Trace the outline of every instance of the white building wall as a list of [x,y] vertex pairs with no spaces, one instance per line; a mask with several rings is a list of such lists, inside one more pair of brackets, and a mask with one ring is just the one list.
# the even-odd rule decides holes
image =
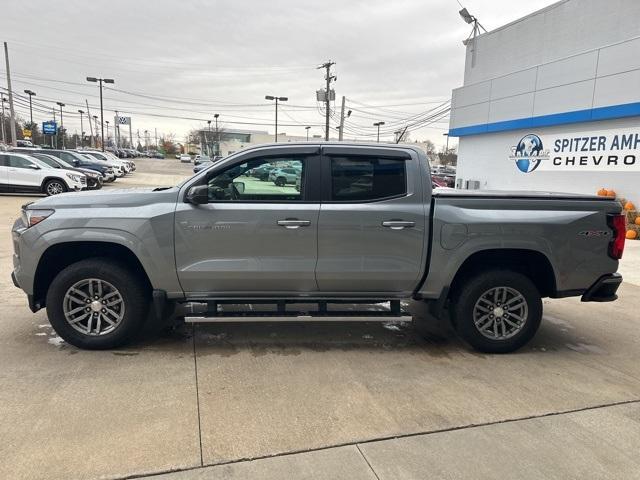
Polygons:
[[471,43],[467,46],[464,84],[469,85],[565,57],[597,48],[631,38],[638,35],[640,12],[640,0],[563,0],[476,38],[476,64],[472,67],[471,56],[473,47]]
[[[635,166],[615,168],[609,166],[595,171],[592,167],[576,167],[569,170],[547,168],[543,166],[529,173],[524,173],[517,168],[514,160],[509,158],[513,148],[521,138],[530,133],[536,134],[543,138],[571,138],[584,136],[586,131],[598,134],[613,133],[640,134],[640,119],[632,118],[549,127],[532,130],[517,130],[461,137],[458,149],[459,159],[456,178],[465,182],[469,180],[479,180],[481,189],[506,190],[558,191],[571,193],[594,194],[601,188],[613,189],[621,196],[632,200],[636,205],[640,206],[640,149],[636,149]],[[608,155],[615,152],[608,151],[600,152],[576,152],[574,156]],[[551,159],[543,161],[552,162],[554,145],[544,145],[544,149],[550,149]]]

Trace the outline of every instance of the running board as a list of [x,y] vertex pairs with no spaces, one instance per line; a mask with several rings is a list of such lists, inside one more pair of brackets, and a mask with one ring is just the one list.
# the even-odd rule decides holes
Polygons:
[[[340,321],[344,322],[379,321],[412,321],[412,315],[401,309],[401,305],[399,300],[375,302],[349,302],[338,300],[303,301],[297,300],[270,300],[247,300],[243,301],[225,300],[210,300],[206,302],[191,302],[182,306],[182,314],[185,318],[185,322],[192,323],[227,321],[236,322],[268,322],[276,321],[280,322],[303,321]],[[344,309],[346,303],[353,304],[364,304],[369,305],[369,309],[362,308]],[[270,310],[253,308],[254,304],[260,305],[269,304],[276,308]],[[249,306],[249,309],[237,309],[228,308],[229,305],[244,306]],[[333,310],[329,308],[330,304],[342,305],[342,308]],[[299,308],[292,308],[295,304]]]

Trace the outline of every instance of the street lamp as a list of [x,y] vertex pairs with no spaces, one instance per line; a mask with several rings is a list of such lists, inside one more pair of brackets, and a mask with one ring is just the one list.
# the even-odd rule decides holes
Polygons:
[[380,131],[380,126],[385,125],[385,122],[381,121],[377,122],[373,123],[374,124],[372,125],[377,127],[377,143],[379,143]]
[[448,154],[449,152],[449,134],[447,133],[443,133],[444,136],[446,136],[446,147],[445,154]]
[[88,82],[99,82],[100,98],[100,117],[101,125],[102,147],[103,152],[105,148],[104,143],[104,129],[103,106],[103,96],[102,91],[103,87],[103,83],[111,84],[115,83],[113,79],[90,77],[85,77]]
[[29,97],[30,119],[30,127],[33,131],[33,123],[32,104],[32,96],[36,96],[36,93],[29,89],[27,89],[23,92],[30,96]]
[[0,94],[1,112],[1,126],[2,140],[3,144],[6,144],[5,125],[5,102],[9,102],[8,101],[1,92]]
[[65,136],[63,118],[63,108],[65,104],[61,102],[56,102],[57,104],[60,108],[60,118],[61,126],[60,130],[62,134],[62,149],[65,149]]
[[218,122],[219,114],[217,113],[215,114],[214,115],[215,122],[216,138],[216,146],[215,155],[220,155],[220,146],[219,144],[220,140],[218,126]]
[[83,149],[84,145],[84,134],[83,121],[83,117],[84,111],[80,109],[79,108],[78,113],[80,113],[81,125],[81,146]]
[[311,127],[310,126],[306,126],[305,128],[306,132],[306,139],[308,142],[309,138],[309,131]]
[[[109,139],[109,121],[105,121],[107,130],[107,143]],[[102,146],[104,152],[104,141],[103,139]]]
[[280,97],[268,95],[264,97],[267,100],[271,100],[271,101],[275,100],[275,142],[279,141],[278,140],[278,129],[277,131],[278,123],[278,104],[279,100],[281,102],[288,101],[288,97]]
[[211,156],[211,141],[210,137],[211,131],[211,120],[207,120],[208,128],[207,143],[206,141],[207,147],[207,151],[210,158]]

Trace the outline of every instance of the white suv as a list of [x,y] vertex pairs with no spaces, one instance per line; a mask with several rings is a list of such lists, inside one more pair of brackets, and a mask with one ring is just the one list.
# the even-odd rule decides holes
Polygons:
[[78,191],[86,187],[86,176],[76,171],[53,168],[35,158],[28,155],[11,152],[0,152],[0,192],[25,192],[44,193],[49,196],[69,191]]

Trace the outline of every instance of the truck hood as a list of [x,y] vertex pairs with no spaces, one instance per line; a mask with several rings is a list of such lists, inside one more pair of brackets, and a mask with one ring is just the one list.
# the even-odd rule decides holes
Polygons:
[[179,189],[177,187],[159,187],[155,188],[130,188],[124,189],[75,192],[64,193],[40,199],[30,204],[28,208],[49,208],[53,209],[64,208],[86,208],[125,207],[133,207],[157,203],[176,202]]

